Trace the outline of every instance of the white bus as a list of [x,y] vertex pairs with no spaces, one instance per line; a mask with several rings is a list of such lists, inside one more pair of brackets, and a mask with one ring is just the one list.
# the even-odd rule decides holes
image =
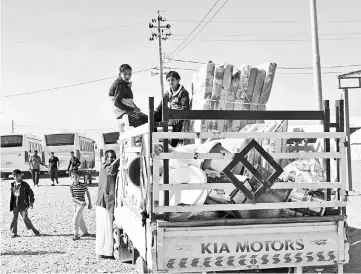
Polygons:
[[108,150],[113,150],[118,154],[120,150],[120,144],[117,142],[119,138],[119,131],[115,132],[102,132],[100,133],[99,144],[99,157],[102,163],[103,161],[104,153]]
[[59,158],[59,172],[61,173],[66,171],[71,157],[70,152],[73,151],[76,157],[80,160],[81,164],[78,170],[87,170],[94,169],[95,165],[95,141],[83,134],[76,132],[60,132],[62,133],[45,134],[44,138],[45,160],[47,165],[50,155],[53,151],[55,156]]
[[[14,169],[20,169],[24,173],[28,173],[30,168],[29,165],[29,159],[36,149],[38,152],[38,154],[41,158],[44,164],[45,157],[41,138],[31,134],[9,133],[7,134],[1,134],[1,178],[7,178],[11,174]],[[43,172],[47,170],[45,167],[41,166],[40,171]]]

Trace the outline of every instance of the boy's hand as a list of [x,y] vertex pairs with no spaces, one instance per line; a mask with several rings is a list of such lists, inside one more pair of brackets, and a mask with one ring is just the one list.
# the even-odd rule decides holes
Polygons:
[[88,205],[88,209],[92,209],[92,206],[90,202]]

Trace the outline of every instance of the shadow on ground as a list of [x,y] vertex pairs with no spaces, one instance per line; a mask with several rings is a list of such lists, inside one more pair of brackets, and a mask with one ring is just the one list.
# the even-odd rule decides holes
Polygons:
[[345,265],[344,270],[345,273],[361,273],[361,229],[356,228],[352,227],[348,227],[347,234],[348,232],[348,240],[350,244],[349,253],[350,255],[351,253],[349,264]]
[[17,255],[23,256],[21,255],[39,255],[56,254],[64,254],[67,252],[61,251],[48,251],[50,252],[44,251],[11,251],[9,252],[2,252],[1,255],[4,256],[8,255],[12,256]]

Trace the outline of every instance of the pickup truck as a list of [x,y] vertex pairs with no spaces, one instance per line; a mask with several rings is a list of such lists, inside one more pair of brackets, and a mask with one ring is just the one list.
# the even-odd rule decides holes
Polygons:
[[[125,127],[125,131],[120,133],[119,141],[122,163],[119,169],[116,186],[116,202],[114,214],[114,256],[121,261],[135,263],[138,273],[188,273],[261,271],[268,269],[278,272],[291,270],[295,273],[301,273],[307,268],[313,267],[320,270],[332,265],[338,273],[343,273],[343,265],[349,261],[346,230],[347,224],[346,210],[347,200],[347,167],[346,154],[347,138],[344,128],[343,112],[336,108],[336,123],[330,123],[329,109],[318,111],[260,111],[166,110],[163,123],[155,123],[153,119],[154,99],[149,99],[149,123],[136,128]],[[231,169],[239,162],[249,170],[253,168],[245,163],[247,152],[233,153],[186,152],[168,149],[168,140],[172,138],[198,140],[230,138],[251,138],[255,143],[263,138],[280,139],[302,139],[321,138],[325,141],[324,151],[272,152],[264,154],[270,161],[280,159],[318,159],[325,162],[327,182],[282,182],[275,180],[275,176],[260,180],[264,189],[260,192],[245,189],[245,181]],[[224,120],[241,119],[248,120],[321,120],[324,124],[325,132],[310,133],[303,132],[169,132],[168,123],[169,119],[180,120]],[[226,160],[231,163],[224,170],[231,180],[227,183],[212,183],[206,182],[176,183],[170,162],[177,159],[186,160]],[[175,201],[174,196],[181,195],[186,196],[192,191],[209,194],[210,190],[234,188],[244,192],[250,202],[246,203],[198,203],[188,204]],[[325,213],[312,216],[303,214],[262,218],[243,218],[232,216],[216,218],[218,212],[273,210],[282,211],[313,208],[323,208]],[[325,195],[324,199],[312,199],[285,201],[257,202],[259,197],[271,190],[323,190]],[[330,159],[337,161],[337,181],[330,181]],[[337,151],[330,151],[330,140],[335,140],[337,144]],[[132,140],[141,136],[142,143],[139,147]],[[336,132],[330,132],[330,127],[336,127]]]

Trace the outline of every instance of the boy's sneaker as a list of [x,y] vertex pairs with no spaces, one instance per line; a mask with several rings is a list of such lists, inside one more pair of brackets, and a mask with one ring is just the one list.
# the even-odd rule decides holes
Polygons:
[[81,238],[77,235],[76,235],[74,236],[73,236],[72,240],[73,238],[73,241],[79,240]]
[[54,182],[52,185],[51,183],[51,186],[55,186]]
[[13,234],[12,233],[11,238],[15,238],[19,236],[17,234]]
[[41,233],[37,230],[35,230],[33,231],[36,236],[39,236],[40,234]]
[[85,237],[89,236],[91,235],[87,232],[85,233],[84,233],[80,236]]

